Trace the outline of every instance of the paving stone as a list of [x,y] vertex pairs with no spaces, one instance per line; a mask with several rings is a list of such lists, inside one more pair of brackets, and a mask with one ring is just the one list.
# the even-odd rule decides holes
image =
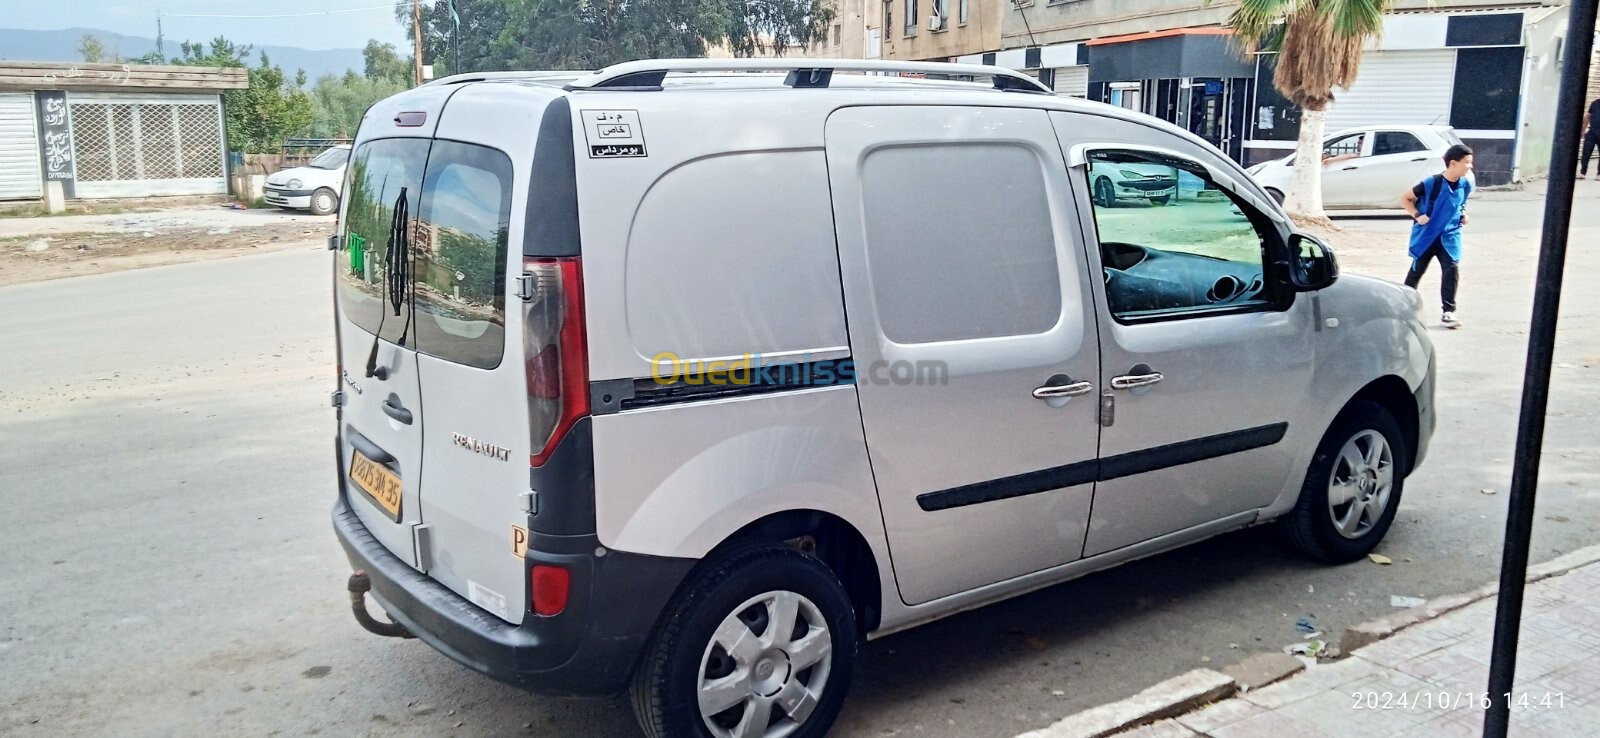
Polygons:
[[1327,731],[1278,711],[1270,711],[1210,732],[1210,738],[1334,738],[1341,735],[1337,726],[1329,726]]
[[[1341,689],[1327,691],[1284,708],[1283,711],[1297,720],[1313,725],[1344,738],[1392,738],[1394,734],[1420,724],[1428,715],[1400,706],[1402,695],[1406,696],[1405,703],[1410,704],[1410,696],[1417,693],[1396,692],[1376,700],[1376,707],[1366,700],[1363,692]],[[1359,707],[1357,702],[1358,694],[1362,697]]]
[[1208,734],[1218,729],[1267,712],[1266,709],[1246,700],[1235,698],[1214,704],[1196,712],[1176,718],[1178,722],[1199,733]]
[[1242,694],[1242,698],[1267,709],[1276,709],[1343,685],[1369,677],[1381,671],[1381,667],[1365,660],[1352,658],[1329,664],[1310,667],[1303,673],[1285,681],[1257,690]]
[[1221,671],[1233,679],[1240,691],[1248,691],[1261,688],[1303,671],[1306,663],[1288,654],[1269,652],[1253,655],[1234,665]]

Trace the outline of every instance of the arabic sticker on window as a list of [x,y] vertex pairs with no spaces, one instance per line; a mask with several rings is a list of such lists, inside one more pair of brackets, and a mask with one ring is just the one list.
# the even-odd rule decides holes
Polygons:
[[580,113],[591,158],[647,157],[644,135],[638,112],[634,110],[584,110]]

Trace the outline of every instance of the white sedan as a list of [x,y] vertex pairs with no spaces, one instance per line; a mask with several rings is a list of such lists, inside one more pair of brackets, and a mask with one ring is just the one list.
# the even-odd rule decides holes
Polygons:
[[[1340,130],[1324,138],[1322,176],[1324,208],[1329,210],[1350,209],[1397,209],[1403,193],[1427,177],[1443,170],[1443,154],[1451,146],[1462,142],[1451,127],[1427,125],[1384,125]],[[1248,170],[1251,176],[1280,203],[1289,189],[1296,157],[1291,156],[1257,164]]]
[[267,178],[264,190],[265,200],[269,205],[287,209],[306,209],[317,215],[332,214],[338,207],[347,163],[351,153],[351,146],[337,145],[321,152],[306,165],[277,172]]

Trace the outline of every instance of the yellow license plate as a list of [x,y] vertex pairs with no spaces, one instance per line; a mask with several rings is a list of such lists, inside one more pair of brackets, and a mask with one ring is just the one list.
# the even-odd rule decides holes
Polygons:
[[400,477],[381,464],[358,452],[354,452],[351,464],[350,476],[359,488],[367,494],[368,498],[385,511],[392,520],[398,522],[400,518],[402,487]]

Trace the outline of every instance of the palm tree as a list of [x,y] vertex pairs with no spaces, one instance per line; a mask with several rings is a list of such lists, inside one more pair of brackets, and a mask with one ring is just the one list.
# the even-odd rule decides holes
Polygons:
[[1237,42],[1246,53],[1264,49],[1278,52],[1273,85],[1302,110],[1293,178],[1283,206],[1291,215],[1303,220],[1326,221],[1322,198],[1321,149],[1327,107],[1334,99],[1333,87],[1348,89],[1355,80],[1366,44],[1381,34],[1383,16],[1390,0],[1240,0],[1229,21]]

